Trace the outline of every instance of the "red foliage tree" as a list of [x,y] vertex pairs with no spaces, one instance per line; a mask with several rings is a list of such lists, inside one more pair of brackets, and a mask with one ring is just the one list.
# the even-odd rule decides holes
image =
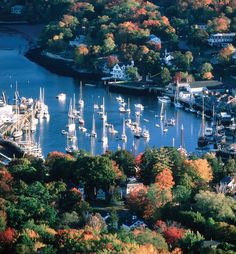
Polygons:
[[113,67],[115,64],[119,63],[119,61],[118,57],[114,55],[111,55],[107,57],[107,63],[109,67]]
[[184,235],[185,231],[183,228],[181,228],[174,226],[169,226],[171,227],[167,227],[167,228],[163,233],[163,234],[165,238],[167,243],[173,246],[177,244],[178,240],[182,239]]
[[17,235],[16,231],[12,228],[8,227],[5,231],[0,232],[0,244],[7,245],[8,245],[12,244],[15,240],[17,236]]

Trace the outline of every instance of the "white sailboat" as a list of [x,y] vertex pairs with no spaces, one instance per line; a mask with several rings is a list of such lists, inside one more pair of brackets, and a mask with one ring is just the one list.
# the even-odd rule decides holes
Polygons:
[[82,80],[80,83],[80,93],[79,104],[80,108],[83,108],[84,106],[84,102],[82,94]]
[[183,106],[179,101],[179,91],[178,82],[177,84],[174,100],[174,104],[175,108],[183,108]]
[[128,98],[128,103],[126,111],[129,115],[131,113],[130,104],[130,98]]
[[97,136],[95,125],[95,121],[94,114],[93,115],[92,126],[92,130],[90,136],[96,138]]
[[109,143],[108,142],[108,140],[106,130],[106,124],[105,126],[106,122],[105,117],[103,119],[103,127],[102,132],[103,130],[102,135],[101,141],[105,144]]
[[149,140],[150,139],[150,135],[149,131],[145,128],[144,128],[142,133],[142,137],[147,140]]
[[125,121],[123,118],[123,129],[121,138],[123,142],[127,142],[127,138],[125,126]]
[[12,134],[13,138],[16,139],[20,138],[23,134],[23,132],[21,128],[20,130],[19,121],[19,109],[18,100],[18,96],[16,92],[15,94],[16,112],[15,111],[16,119],[16,128],[14,132]]

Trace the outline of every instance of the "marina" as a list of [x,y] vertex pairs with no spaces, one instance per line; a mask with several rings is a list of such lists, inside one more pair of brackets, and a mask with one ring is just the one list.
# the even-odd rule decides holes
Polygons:
[[[5,60],[0,62],[1,90],[5,92],[5,99],[7,103],[3,110],[10,111],[10,105],[14,105],[15,87],[16,80],[22,97],[29,98],[38,109],[35,115],[40,122],[36,125],[32,112],[26,112],[27,118],[21,130],[31,128],[31,136],[29,144],[33,141],[34,145],[29,145],[31,151],[41,151],[44,157],[50,152],[56,150],[64,152],[70,152],[79,148],[95,154],[100,154],[108,150],[114,151],[123,147],[135,154],[142,152],[146,147],[161,146],[184,146],[188,152],[197,152],[199,132],[202,123],[202,102],[200,98],[195,99],[194,107],[179,95],[175,101],[173,92],[173,101],[182,105],[176,108],[167,97],[159,101],[156,95],[131,95],[112,92],[100,82],[76,79],[56,75],[28,60],[19,49],[20,44],[27,48],[27,43],[20,35],[2,33],[0,41],[1,58]],[[229,124],[228,133],[235,127],[231,121],[231,116],[226,112],[220,117],[216,112],[220,125]],[[210,109],[214,104],[205,99],[205,116],[206,126],[211,126],[212,113]],[[3,120],[6,125],[10,125],[12,117],[6,113]],[[181,140],[181,125],[184,129],[184,140]],[[4,135],[4,130],[0,128],[0,133]],[[18,109],[23,112],[23,105]],[[233,136],[227,135],[228,140]],[[4,97],[1,103],[5,104]],[[24,114],[18,114],[23,118]],[[218,136],[222,135],[218,131]],[[216,100],[220,98],[215,96]]]

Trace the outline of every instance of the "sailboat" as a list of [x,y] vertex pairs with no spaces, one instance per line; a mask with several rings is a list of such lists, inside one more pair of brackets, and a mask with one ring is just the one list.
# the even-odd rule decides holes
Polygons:
[[82,82],[80,82],[80,95],[79,104],[80,108],[83,108],[84,106],[84,101],[82,97]]
[[105,126],[106,122],[105,118],[106,118],[105,116],[103,119],[103,129],[101,141],[105,144],[109,143],[108,142],[108,140],[106,130],[106,124]]
[[92,130],[90,136],[91,137],[92,137],[96,138],[97,136],[96,130],[95,127],[95,122],[94,113],[93,115],[92,126]]
[[136,126],[134,130],[134,137],[136,138],[140,138],[141,137],[141,133],[140,120],[140,115],[136,115]]
[[75,152],[78,151],[77,140],[76,129],[73,134],[73,136],[72,140],[70,134],[67,135],[67,145],[65,151],[66,149],[66,152],[70,154]]
[[129,115],[131,111],[130,106],[130,98],[128,98],[128,103],[126,111]]
[[13,138],[15,139],[19,138],[23,135],[23,131],[20,129],[19,122],[19,110],[18,99],[18,95],[19,94],[15,93],[16,109],[16,129],[12,134]]
[[150,138],[150,135],[148,130],[145,128],[144,128],[142,133],[142,137],[147,140],[151,139]]
[[175,108],[183,108],[183,106],[179,101],[179,93],[178,82],[177,84],[174,100],[174,104]]
[[162,101],[161,105],[160,116],[160,120],[163,120],[164,118],[164,104]]
[[127,142],[127,138],[125,126],[125,121],[123,118],[123,129],[121,138],[123,142]]
[[202,117],[201,130],[201,134],[198,139],[198,147],[205,147],[208,143],[208,141],[205,135],[205,121],[204,106],[204,94],[202,97]]

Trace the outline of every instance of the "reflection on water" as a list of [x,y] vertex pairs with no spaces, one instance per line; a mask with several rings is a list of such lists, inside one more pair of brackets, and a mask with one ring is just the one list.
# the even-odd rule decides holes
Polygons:
[[[91,133],[92,123],[92,115],[94,114],[96,121],[96,126],[97,138],[91,138],[77,128],[78,142],[78,147],[89,151],[93,154],[98,154],[103,152],[107,149],[116,151],[118,147],[129,150],[136,155],[147,147],[173,146],[172,145],[180,146],[181,141],[180,130],[182,123],[184,127],[185,146],[188,151],[194,151],[196,147],[198,132],[201,120],[191,113],[180,109],[177,110],[170,105],[161,105],[155,96],[134,96],[122,95],[126,103],[130,100],[130,107],[131,111],[130,118],[135,122],[135,109],[134,104],[144,104],[144,111],[142,111],[140,119],[140,126],[148,128],[150,135],[150,140],[146,142],[143,138],[138,139],[134,138],[131,130],[126,127],[127,143],[123,143],[120,138],[122,133],[123,123],[123,117],[128,118],[128,115],[119,112],[119,106],[115,98],[120,94],[111,93],[102,86],[97,83],[95,87],[89,86],[83,86],[83,92],[84,108],[81,114],[85,122],[84,128],[87,128],[87,133]],[[53,150],[65,151],[66,141],[66,136],[61,134],[61,131],[65,129],[68,122],[68,117],[69,99],[75,94],[77,108],[80,95],[80,90],[79,81],[72,78],[59,76],[50,72],[25,58],[21,51],[19,53],[19,44],[23,48],[28,45],[20,35],[0,33],[0,70],[1,90],[5,91],[10,101],[13,98],[16,80],[18,83],[18,89],[21,96],[39,98],[39,88],[44,86],[45,92],[45,103],[49,106],[50,122],[43,121],[39,123],[37,131],[35,135],[36,140],[40,139],[44,155]],[[103,96],[105,99],[106,110],[109,123],[113,124],[115,129],[119,131],[115,136],[107,132],[108,142],[107,146],[101,141],[103,130],[103,126],[102,121],[96,111],[94,111],[94,104],[102,104]],[[172,127],[165,126],[164,122],[159,118],[163,110],[165,119],[175,118],[177,124]],[[60,93],[65,93],[67,98],[65,101],[58,101],[55,96]],[[83,83],[92,83],[86,81]]]

